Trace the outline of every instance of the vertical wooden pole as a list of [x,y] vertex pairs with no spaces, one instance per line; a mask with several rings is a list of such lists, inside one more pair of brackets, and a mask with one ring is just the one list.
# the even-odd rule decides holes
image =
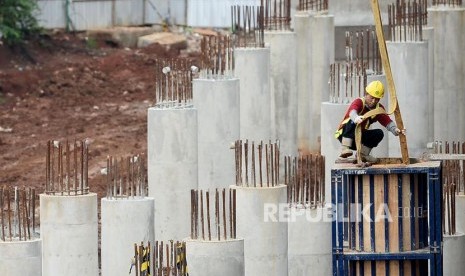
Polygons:
[[[394,113],[395,120],[398,128],[402,130],[404,129],[403,123],[399,106],[397,100],[395,86],[390,65],[384,37],[382,24],[378,0],[372,0],[372,9],[374,17],[375,23],[376,33],[381,57],[383,68],[385,72],[389,89],[391,102],[391,108],[395,110],[389,110],[388,114]],[[408,151],[407,144],[406,135],[400,134],[399,136],[402,159],[404,164],[410,164]]]

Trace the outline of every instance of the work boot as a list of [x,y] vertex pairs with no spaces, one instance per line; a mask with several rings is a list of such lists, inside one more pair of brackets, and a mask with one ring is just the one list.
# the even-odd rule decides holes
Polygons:
[[353,153],[351,149],[350,150],[351,145],[352,147],[353,139],[349,138],[342,138],[341,145],[341,150],[340,157],[342,158],[346,158],[352,156]]
[[370,155],[372,148],[370,148],[364,145],[363,144],[360,152],[362,160],[362,161],[367,162],[374,163],[378,162],[378,159]]

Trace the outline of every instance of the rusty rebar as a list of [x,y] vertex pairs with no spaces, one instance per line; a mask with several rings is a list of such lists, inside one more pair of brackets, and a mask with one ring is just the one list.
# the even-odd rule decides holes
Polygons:
[[285,167],[284,165],[285,173],[285,179],[284,183],[287,185],[288,193],[287,201],[292,206],[296,205],[313,208],[325,205],[324,190],[324,174],[322,173],[324,170],[324,157],[318,154],[312,154],[298,157],[293,157],[289,156],[285,157]]

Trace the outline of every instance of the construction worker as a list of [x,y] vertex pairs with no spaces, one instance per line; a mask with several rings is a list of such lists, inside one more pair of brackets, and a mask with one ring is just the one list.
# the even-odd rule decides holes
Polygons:
[[356,150],[355,137],[355,129],[357,124],[362,124],[362,134],[361,141],[362,147],[360,151],[361,155],[362,161],[367,162],[376,163],[378,159],[370,155],[371,150],[380,143],[384,136],[383,130],[377,129],[369,129],[370,125],[375,122],[378,122],[382,125],[394,135],[405,134],[405,130],[400,130],[387,114],[383,113],[365,119],[364,115],[369,111],[381,107],[384,109],[383,105],[379,103],[380,99],[384,96],[384,89],[383,84],[379,81],[371,81],[366,87],[364,97],[355,99],[350,105],[346,113],[335,134],[336,139],[340,141],[342,146],[340,156],[342,158],[346,158],[352,156],[352,150]]

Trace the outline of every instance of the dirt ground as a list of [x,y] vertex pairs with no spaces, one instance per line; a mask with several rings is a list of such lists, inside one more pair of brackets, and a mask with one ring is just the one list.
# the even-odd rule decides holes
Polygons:
[[66,33],[62,31],[54,31],[35,39],[28,41],[23,49],[17,48],[12,49],[4,45],[0,45],[0,186],[35,187],[40,193],[45,189],[46,147],[48,140],[72,141],[76,140],[90,139],[89,154],[89,186],[91,192],[96,192],[101,197],[105,192],[105,176],[101,174],[101,169],[105,168],[108,155],[116,157],[145,154],[147,149],[147,109],[153,102],[155,95],[154,86],[154,63],[157,58],[198,55],[195,51],[170,49],[156,44],[140,49],[123,48],[97,37],[90,45],[85,33]]

